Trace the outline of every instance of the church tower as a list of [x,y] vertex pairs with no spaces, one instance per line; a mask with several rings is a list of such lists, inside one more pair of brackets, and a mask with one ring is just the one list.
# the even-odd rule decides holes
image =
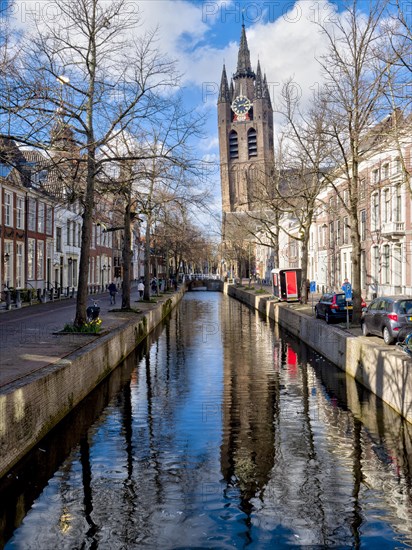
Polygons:
[[223,66],[218,103],[218,126],[223,214],[250,211],[257,208],[260,190],[267,189],[273,169],[274,159],[273,130],[273,111],[266,76],[262,76],[260,63],[257,64],[256,73],[252,70],[244,23],[243,21],[236,70],[229,85],[225,66]]

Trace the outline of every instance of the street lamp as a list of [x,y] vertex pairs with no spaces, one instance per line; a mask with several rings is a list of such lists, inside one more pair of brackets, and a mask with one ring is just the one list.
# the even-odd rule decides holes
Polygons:
[[6,252],[3,256],[3,261],[4,263],[8,263],[10,258],[10,256],[8,252]]

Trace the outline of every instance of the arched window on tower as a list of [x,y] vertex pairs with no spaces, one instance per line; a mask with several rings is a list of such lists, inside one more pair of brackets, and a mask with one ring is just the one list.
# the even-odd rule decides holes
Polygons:
[[255,129],[251,128],[248,132],[247,136],[248,140],[248,157],[249,159],[255,157],[257,157],[257,134]]
[[230,159],[235,159],[239,158],[238,151],[238,137],[236,131],[234,131],[234,130],[230,132],[229,137],[229,153]]

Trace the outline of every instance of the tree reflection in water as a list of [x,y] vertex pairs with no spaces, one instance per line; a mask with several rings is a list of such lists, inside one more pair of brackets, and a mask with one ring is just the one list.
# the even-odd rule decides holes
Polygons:
[[0,509],[4,543],[16,529],[6,548],[113,548],[254,547],[258,548],[307,547],[379,547],[398,548],[412,544],[411,453],[411,426],[318,355],[277,329],[255,312],[219,293],[189,293],[158,334],[111,376],[53,435],[2,482]]

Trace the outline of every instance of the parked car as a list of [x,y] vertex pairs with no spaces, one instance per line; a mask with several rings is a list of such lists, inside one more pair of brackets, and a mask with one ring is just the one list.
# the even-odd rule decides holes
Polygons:
[[[322,295],[318,303],[316,304],[315,309],[316,318],[324,318],[328,324],[334,321],[344,321],[347,317],[347,307],[349,310],[349,319],[351,319],[353,306],[352,301],[346,301],[345,293],[341,292],[337,292],[335,293],[326,293]],[[362,308],[366,307],[366,303],[362,300]]]
[[365,337],[371,334],[383,337],[385,344],[393,344],[398,338],[400,331],[405,335],[408,325],[412,331],[412,296],[386,296],[374,299],[363,312],[361,322],[362,332]]

